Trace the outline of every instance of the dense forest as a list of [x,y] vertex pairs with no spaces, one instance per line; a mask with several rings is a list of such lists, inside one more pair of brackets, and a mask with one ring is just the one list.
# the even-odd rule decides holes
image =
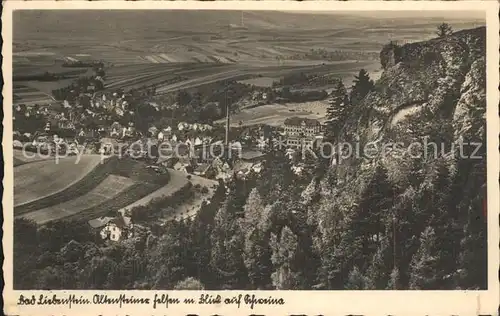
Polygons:
[[341,156],[338,152],[328,158],[300,157],[305,171],[299,175],[292,172],[290,159],[280,150],[272,147],[268,150],[262,175],[246,180],[235,180],[228,185],[220,183],[210,203],[205,203],[198,214],[190,220],[170,223],[166,226],[154,225],[122,243],[105,244],[85,225],[69,222],[53,223],[40,227],[24,219],[16,219],[14,226],[14,281],[16,289],[92,289],[339,289],[485,289],[487,285],[486,199],[485,72],[485,27],[459,32],[426,42],[387,46],[380,52],[385,72],[375,84],[363,70],[359,73],[350,94],[340,80],[331,95],[324,139],[334,144],[358,142],[363,145],[372,142],[412,144],[426,139],[428,143],[439,144],[447,150],[434,150],[433,146],[424,146],[422,155],[416,157],[396,149],[387,154]]

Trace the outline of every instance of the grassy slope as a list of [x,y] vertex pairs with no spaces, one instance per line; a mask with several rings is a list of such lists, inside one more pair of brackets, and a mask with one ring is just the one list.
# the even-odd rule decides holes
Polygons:
[[78,164],[76,164],[77,156],[61,159],[58,164],[54,159],[49,159],[26,164],[19,166],[14,169],[14,204],[16,208],[23,205],[25,206],[29,203],[36,201],[41,202],[40,200],[66,190],[80,181],[85,180],[86,176],[100,164],[101,158],[99,155],[87,155],[82,157]]
[[[75,169],[71,158],[62,164],[56,165],[47,161],[45,162],[50,169],[42,169],[42,178],[38,177],[40,168],[26,168],[27,164],[19,167],[24,167],[23,173],[24,179],[28,176],[32,181],[25,181],[22,187],[26,188],[31,182],[40,185],[37,192],[46,194],[42,198],[33,200],[20,206],[15,207],[15,216],[23,215],[41,222],[69,217],[74,218],[91,218],[110,210],[121,208],[130,204],[166,184],[169,180],[168,176],[158,176],[154,171],[145,169],[144,163],[139,162],[128,159],[119,159],[111,156],[104,164],[99,164],[89,171],[82,177],[83,170],[81,168]],[[52,179],[60,188],[62,184],[57,183],[58,175],[68,173],[80,179],[69,181],[69,175],[64,176],[66,186],[60,191],[51,190],[49,194],[41,188],[43,179]],[[107,193],[112,185],[106,184],[110,175],[123,177],[131,180],[131,184],[112,194]],[[14,190],[18,196],[23,191]],[[34,198],[33,189],[30,196]],[[53,215],[42,215],[47,212]],[[35,162],[28,165],[35,165]]]
[[128,178],[112,175],[108,175],[104,180],[87,193],[65,202],[52,206],[34,211],[27,214],[20,215],[35,221],[39,224],[43,224],[47,222],[64,218],[77,214],[85,209],[99,205],[110,199],[114,198],[122,192],[134,185],[134,181]]

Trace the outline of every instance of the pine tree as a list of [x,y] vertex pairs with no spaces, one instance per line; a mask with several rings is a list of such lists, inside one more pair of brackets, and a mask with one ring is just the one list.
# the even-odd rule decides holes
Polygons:
[[215,217],[211,240],[212,247],[210,263],[214,271],[216,271],[219,277],[219,284],[226,288],[241,288],[248,284],[247,273],[242,256],[244,240],[237,221],[237,215],[231,211],[230,201],[226,201],[222,207],[218,211]]
[[263,214],[265,205],[264,205],[261,197],[257,188],[253,188],[250,193],[246,201],[244,208],[244,218],[242,218],[240,222],[242,226],[242,230],[245,232],[250,233],[256,225],[260,220]]
[[387,286],[386,289],[391,290],[395,290],[399,289],[399,282],[400,284],[399,278],[400,278],[399,274],[399,270],[396,266],[392,271],[390,275],[390,278]]
[[353,82],[354,83],[351,90],[350,95],[350,103],[353,105],[357,105],[368,93],[374,89],[374,82],[370,78],[368,73],[365,69],[361,69],[358,74],[355,78]]
[[272,262],[274,267],[274,271],[271,276],[273,285],[279,290],[283,290],[296,289],[298,284],[300,284],[300,276],[295,268],[294,263],[298,245],[297,236],[291,231],[289,227],[285,226],[281,231],[281,235],[279,239],[275,234],[271,234]]
[[338,80],[332,91],[330,95],[331,98],[327,110],[326,119],[327,117],[326,126],[325,140],[334,143],[335,138],[338,136],[338,132],[340,131],[348,113],[349,100],[348,99],[347,91],[342,81]]
[[449,24],[445,23],[441,23],[437,28],[437,33],[438,37],[445,37],[451,35],[453,32],[452,28]]
[[[375,173],[363,193],[356,213],[353,218],[352,229],[356,236],[362,237],[363,250],[363,254],[368,255],[372,254],[376,249],[376,245],[380,240],[381,235],[385,229],[385,221],[388,218],[392,203],[394,193],[392,185],[387,176],[387,171],[384,166],[380,165],[376,168]],[[367,256],[366,261],[372,258]]]
[[[457,282],[459,287],[463,289],[485,289],[487,286],[487,264],[488,260],[487,233],[487,221],[482,213],[486,199],[484,195],[480,194],[470,202],[467,208],[468,213],[463,230],[463,236],[460,245],[461,250],[458,262],[459,268],[457,274],[458,278]],[[468,201],[461,203],[468,204]]]
[[361,290],[365,289],[366,283],[366,279],[362,274],[357,266],[354,266],[353,270],[349,273],[348,279],[346,284],[345,287],[347,290]]
[[248,277],[253,290],[265,287],[270,284],[272,268],[271,257],[269,246],[269,238],[266,238],[266,234],[259,229],[253,229],[251,233],[247,234],[245,241],[243,256],[244,263],[248,271]]
[[264,165],[264,171],[257,185],[261,198],[266,201],[276,201],[280,196],[284,196],[284,191],[290,189],[290,187],[295,185],[296,176],[291,169],[291,165],[289,160],[285,155],[283,150],[272,150],[268,155]]
[[387,284],[390,269],[388,259],[390,259],[388,253],[390,251],[389,242],[387,238],[383,237],[378,248],[376,252],[373,256],[371,263],[367,271],[367,283],[366,287],[369,289],[378,290],[384,289]]
[[420,236],[420,247],[413,257],[410,266],[410,273],[409,288],[412,289],[422,290],[427,289],[435,289],[437,284],[437,275],[438,273],[436,263],[438,257],[436,251],[436,236],[433,228],[428,226]]
[[271,267],[271,256],[269,246],[269,239],[265,232],[260,224],[261,220],[265,217],[265,210],[263,202],[257,189],[255,187],[250,193],[244,207],[244,217],[239,220],[241,229],[245,236],[243,256],[244,263],[248,271],[249,279],[253,289],[265,286],[270,283]]

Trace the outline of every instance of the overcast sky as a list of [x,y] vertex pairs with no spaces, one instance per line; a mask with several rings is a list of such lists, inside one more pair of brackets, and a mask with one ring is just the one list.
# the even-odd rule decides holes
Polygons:
[[[485,19],[485,14],[481,11],[294,11],[309,14],[332,14],[353,15],[385,18],[395,17],[393,18],[415,17],[415,16],[422,17],[443,17],[449,19],[462,19],[466,20]],[[287,12],[292,12],[290,11],[284,11]],[[371,1],[375,0],[368,0]]]

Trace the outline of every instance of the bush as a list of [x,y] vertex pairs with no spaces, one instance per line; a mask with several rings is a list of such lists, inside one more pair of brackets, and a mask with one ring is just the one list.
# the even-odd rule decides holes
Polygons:
[[204,186],[201,191],[201,193],[206,194],[209,192],[208,188],[205,186]]

